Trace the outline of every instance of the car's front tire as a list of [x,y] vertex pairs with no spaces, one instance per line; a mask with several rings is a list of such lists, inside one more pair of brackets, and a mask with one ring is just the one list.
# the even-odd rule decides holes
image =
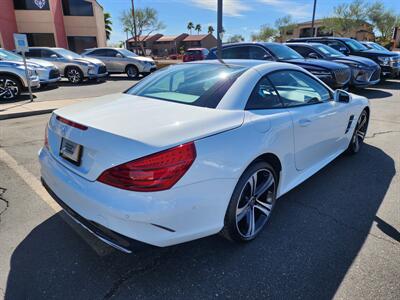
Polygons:
[[240,178],[234,190],[225,216],[224,227],[221,233],[227,239],[238,242],[245,242],[253,240],[261,231],[269,219],[276,202],[276,194],[278,178],[274,169],[270,164],[264,161],[256,161],[247,168]]
[[138,78],[139,76],[139,72],[137,67],[133,65],[128,65],[126,68],[126,73],[129,78],[134,79]]
[[81,83],[83,80],[83,76],[84,78],[82,71],[77,67],[69,67],[66,71],[66,76],[70,83],[77,84]]
[[22,88],[20,81],[16,78],[12,76],[4,75],[0,75],[0,100],[14,100],[20,95]]
[[369,121],[369,117],[368,112],[364,109],[361,113],[356,124],[350,143],[347,149],[347,153],[352,154],[356,154],[361,150],[367,131]]

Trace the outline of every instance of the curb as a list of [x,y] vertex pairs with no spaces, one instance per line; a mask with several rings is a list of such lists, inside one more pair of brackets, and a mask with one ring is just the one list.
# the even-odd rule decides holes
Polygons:
[[0,113],[0,120],[4,120],[8,119],[26,117],[38,115],[51,113],[58,108],[50,108],[52,109],[47,109],[31,111],[27,111],[15,113],[3,114],[2,116]]

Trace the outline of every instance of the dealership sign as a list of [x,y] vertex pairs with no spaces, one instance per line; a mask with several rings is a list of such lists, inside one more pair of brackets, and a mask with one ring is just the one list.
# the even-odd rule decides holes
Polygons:
[[38,8],[42,9],[46,4],[46,0],[34,0],[34,2]]

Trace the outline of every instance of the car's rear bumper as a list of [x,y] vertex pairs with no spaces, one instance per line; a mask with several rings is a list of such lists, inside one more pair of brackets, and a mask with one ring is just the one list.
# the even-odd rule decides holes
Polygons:
[[[94,224],[98,227],[118,235],[123,239],[136,240],[148,244],[162,247],[176,244],[215,234],[222,229],[226,209],[232,190],[236,182],[234,179],[218,179],[200,182],[183,186],[160,192],[145,193],[126,191],[109,186],[96,181],[89,181],[67,169],[54,159],[47,149],[41,149],[39,156],[42,178],[48,190],[78,215],[76,219],[90,229],[86,224]],[[95,233],[95,229],[91,229]]]

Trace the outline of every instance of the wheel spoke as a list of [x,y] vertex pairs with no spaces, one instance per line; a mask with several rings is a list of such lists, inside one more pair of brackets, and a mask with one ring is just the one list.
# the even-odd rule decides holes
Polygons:
[[242,207],[237,209],[236,215],[237,221],[238,222],[240,222],[247,214],[250,207],[250,203],[249,201]]
[[257,177],[258,173],[254,173],[252,177],[251,176],[248,182],[250,186],[250,190],[251,196],[254,196],[255,194],[257,183]]
[[272,208],[272,204],[268,204],[260,201],[258,200],[256,200],[256,203],[254,207],[260,210],[264,215],[268,216]]
[[260,187],[256,189],[255,197],[258,198],[264,194],[273,184],[274,183],[274,179],[272,175],[270,173],[268,177],[268,178]]
[[364,139],[365,135],[365,133],[360,130],[358,131],[357,132],[357,136],[361,138],[362,139]]
[[248,228],[246,235],[247,236],[252,236],[254,234],[255,230],[255,219],[254,208],[250,208],[252,209],[249,209],[246,215],[247,218]]
[[358,128],[359,129],[363,128],[363,127],[366,123],[367,118],[365,117],[367,116],[363,115],[362,116],[359,123]]

